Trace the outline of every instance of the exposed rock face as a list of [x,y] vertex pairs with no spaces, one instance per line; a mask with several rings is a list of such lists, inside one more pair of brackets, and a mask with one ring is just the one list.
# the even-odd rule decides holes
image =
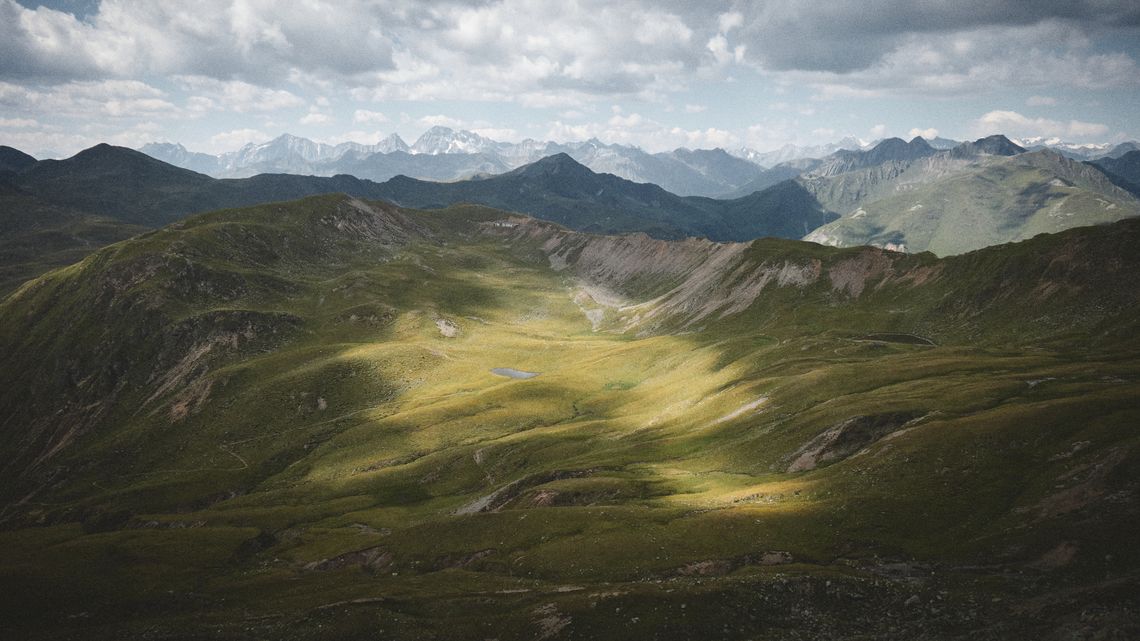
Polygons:
[[315,571],[328,571],[355,566],[369,572],[375,572],[380,571],[390,566],[394,559],[392,553],[381,547],[372,547],[343,554],[327,559],[311,562],[304,566],[304,570]]
[[930,279],[931,273],[918,274],[914,265],[897,270],[894,263],[903,256],[869,247],[827,264],[812,255],[765,255],[756,243],[716,243],[701,239],[666,241],[639,234],[620,236],[600,236],[568,231],[541,221],[520,217],[482,224],[481,233],[504,237],[517,244],[531,245],[541,253],[556,270],[568,273],[590,285],[619,293],[626,301],[617,308],[623,321],[619,329],[651,332],[667,326],[692,327],[707,319],[724,318],[747,310],[767,288],[806,288],[824,279],[835,292],[857,299],[870,284],[881,285],[885,281],[914,284]]
[[921,416],[922,412],[907,411],[852,417],[828,429],[810,441],[792,455],[792,462],[787,468],[787,472],[809,471],[823,464],[830,463],[849,457],[889,434],[900,429],[909,422]]

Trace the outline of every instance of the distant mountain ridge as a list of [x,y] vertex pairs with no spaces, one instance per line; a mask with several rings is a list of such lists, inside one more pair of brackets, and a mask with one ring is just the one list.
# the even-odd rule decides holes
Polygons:
[[682,195],[722,196],[761,176],[764,170],[761,166],[722,150],[691,150],[683,148],[668,152],[651,154],[631,146],[605,144],[596,139],[573,143],[560,143],[525,140],[519,143],[498,142],[473,132],[438,126],[429,129],[410,146],[394,133],[374,146],[350,142],[330,145],[286,134],[265,143],[248,144],[236,151],[213,156],[190,152],[180,145],[169,143],[150,143],[139,150],[165,162],[220,178],[244,178],[263,173],[284,173],[319,176],[348,175],[382,182],[398,175],[407,175],[425,180],[452,181],[489,173],[503,173],[557,153],[565,153],[599,173],[610,173],[635,182],[658,184],[669,191]]
[[867,152],[849,152],[796,179],[825,207],[842,215],[839,219],[810,232],[804,239],[834,246],[872,245],[909,252],[931,251],[940,255],[958,254],[1001,243],[1027,239],[1039,233],[1060,231],[1071,227],[1105,223],[1140,215],[1140,203],[1127,179],[1115,179],[1099,166],[1081,162],[1051,150],[1029,151],[1000,134],[965,143],[941,152],[919,142],[887,141]]
[[[850,136],[833,143],[811,146],[788,145],[764,153],[749,148],[692,150],[684,148],[650,154],[634,146],[605,143],[596,139],[562,143],[529,139],[516,143],[501,142],[471,131],[434,125],[409,145],[395,133],[374,144],[348,142],[332,145],[285,134],[267,142],[247,144],[240,149],[214,156],[192,152],[175,143],[149,143],[139,150],[171,164],[221,178],[242,178],[264,173],[287,173],[318,176],[346,174],[381,182],[401,174],[425,180],[452,181],[489,173],[503,173],[550,155],[565,153],[598,173],[609,173],[636,182],[656,184],[675,194],[735,199],[828,164],[834,157],[872,150],[884,141],[869,142]],[[1030,139],[1020,146],[1033,150],[1048,148],[1080,161],[1119,155],[1140,147],[1140,143],[1104,144],[1073,144],[1054,139]],[[923,142],[938,152],[960,146],[959,141],[938,137]]]
[[1140,197],[1140,149],[1134,149],[1115,157],[1107,156],[1091,163],[1112,177],[1117,177],[1124,180],[1125,184],[1116,183],[1121,187],[1127,189]]
[[[443,183],[398,176],[383,183],[347,175],[323,177],[268,173],[241,179],[218,179],[170,165],[137,151],[101,144],[65,160],[39,161],[10,176],[14,186],[51,203],[130,224],[158,227],[198,212],[286,200],[327,193],[345,193],[356,197],[387,200],[415,208],[438,208],[461,202],[472,202],[532,215],[578,229],[609,233],[639,231],[661,238],[704,236],[714,240],[744,240],[764,236],[795,238],[837,217],[792,183],[768,197],[730,200],[677,196],[654,184],[636,183],[611,174],[597,174],[565,153],[557,153],[511,171],[465,181]],[[397,151],[379,157],[404,156],[409,162],[430,157]],[[694,164],[719,158],[696,152],[687,159]],[[440,154],[444,159],[467,158],[451,154]],[[377,159],[376,155],[357,161],[363,164]],[[301,151],[314,151],[311,147],[298,146]]]
[[446,183],[435,183],[399,176],[379,186],[383,198],[402,206],[420,208],[442,208],[462,201],[525,213],[579,230],[603,233],[642,231],[658,238],[682,238],[686,236],[701,236],[714,240],[740,240],[766,236],[796,238],[838,216],[823,208],[813,197],[796,184],[788,182],[780,188],[733,200],[677,196],[653,184],[635,183],[611,174],[597,174],[565,153],[559,153],[503,174],[475,180]]

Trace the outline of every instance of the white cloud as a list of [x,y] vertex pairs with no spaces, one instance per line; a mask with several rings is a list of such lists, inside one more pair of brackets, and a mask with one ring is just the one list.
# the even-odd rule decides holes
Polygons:
[[1032,118],[1013,111],[995,110],[983,115],[971,124],[971,133],[978,137],[995,134],[1002,134],[1016,138],[1041,137],[1055,137],[1077,142],[1106,135],[1110,130],[1105,124],[1083,122],[1075,120],[1061,121],[1043,118]]
[[220,133],[213,136],[209,139],[209,152],[218,153],[230,151],[237,149],[249,143],[260,143],[269,141],[271,136],[262,131],[248,128],[243,128]]
[[[1121,97],[1140,85],[1135,9],[1122,0],[1037,5],[1000,0],[963,0],[958,4],[886,0],[826,5],[789,0],[752,3],[718,0],[710,3],[592,0],[558,3],[535,0],[448,0],[429,4],[407,0],[282,3],[271,0],[200,0],[193,4],[128,0],[91,0],[96,9],[83,19],[44,7],[28,9],[11,0],[0,0],[0,113],[6,121],[26,120],[106,131],[106,136],[137,135],[136,123],[175,123],[170,129],[202,136],[207,116],[226,130],[280,133],[280,128],[328,121],[348,98],[357,101],[342,116],[366,131],[393,120],[501,133],[536,134],[558,112],[550,129],[578,139],[590,136],[652,148],[724,142],[729,129],[739,142],[768,147],[802,140],[807,130],[865,131],[873,122],[844,112],[863,112],[900,133],[915,123],[957,126],[908,111],[914,101],[874,112],[870,101],[934,95],[940,100],[999,95],[1014,106],[1049,107],[1079,90],[1089,100],[1103,99],[1097,115],[1065,114],[1090,120],[1119,121]],[[1104,124],[1028,118],[1006,126],[1061,131],[1067,136],[1098,136]],[[773,118],[754,131],[723,107],[731,99]],[[704,114],[701,129],[685,129],[652,120],[657,113]],[[511,104],[495,122],[473,120],[494,110],[464,108],[475,102]],[[778,114],[761,106],[777,93],[787,103]],[[599,115],[614,101],[628,106],[624,113]],[[548,111],[519,117],[525,108]],[[393,108],[395,100],[422,103]],[[457,117],[427,115],[443,110]]]
[[241,81],[232,80],[228,81],[218,80],[204,76],[180,76],[175,79],[183,89],[196,94],[190,99],[207,100],[226,109],[240,113],[261,112],[268,112],[304,106],[305,101],[295,94],[287,90],[264,87]]
[[935,128],[927,128],[925,129],[913,128],[908,131],[907,138],[912,139],[915,137],[921,137],[927,140],[931,140],[938,137],[939,133],[939,130]]
[[40,126],[37,120],[25,118],[0,118],[0,127],[7,128],[32,128]]
[[723,34],[717,34],[707,42],[706,47],[712,54],[717,63],[723,65],[732,62],[740,63],[744,61],[746,49],[745,45],[738,45],[734,47],[730,47],[727,37]]
[[464,125],[463,121],[444,115],[440,114],[438,115],[430,115],[419,118],[417,122],[422,126],[428,128],[438,126],[446,127],[454,129],[462,129]]
[[871,138],[876,139],[885,137],[887,132],[887,128],[885,124],[877,124],[870,128],[868,132]]
[[644,118],[640,114],[634,113],[633,114],[625,115],[616,114],[610,118],[608,122],[610,126],[621,128],[631,128],[639,126],[644,122]]
[[747,147],[761,151],[768,151],[799,142],[796,123],[786,120],[775,120],[751,125],[746,129],[744,142]]
[[360,109],[354,110],[353,119],[353,123],[384,123],[389,122],[389,118],[384,114],[380,112]]
[[63,158],[100,143],[107,143],[120,146],[135,148],[155,139],[156,133],[163,129],[159,123],[144,121],[129,126],[94,130],[63,129],[44,125],[37,127],[11,130],[3,132],[4,144],[20,149],[39,158]]
[[0,53],[13,63],[0,67],[0,73],[27,76],[72,78],[142,74],[208,75],[218,79],[282,80],[294,69],[330,75],[349,76],[391,67],[391,31],[380,27],[396,19],[390,9],[361,0],[339,0],[335,10],[319,2],[280,3],[269,0],[198,0],[191,5],[172,2],[135,2],[131,0],[101,0],[95,13],[82,21],[71,14],[46,8],[27,9],[10,0],[0,0]]
[[115,119],[148,118],[162,115],[175,116],[181,111],[166,98],[166,93],[143,82],[124,80],[104,80],[106,81],[73,82],[39,88],[26,87],[0,81],[0,104],[10,111],[36,115],[45,114],[80,119],[87,123],[95,116],[100,115]]
[[352,94],[355,100],[450,100],[514,102],[529,107],[579,108],[593,100],[627,96],[650,99],[675,91],[704,63],[699,45],[702,35],[683,16],[638,2],[616,3],[593,0],[571,3],[546,3],[527,0],[501,0],[470,6],[447,4],[432,8],[429,30],[400,40],[402,46],[393,52],[394,68],[364,77]]
[[299,123],[304,125],[321,124],[330,122],[332,119],[329,115],[317,112],[310,112],[298,120]]
[[607,143],[633,145],[652,153],[671,150],[679,147],[698,148],[710,148],[714,147],[731,148],[739,147],[743,142],[739,136],[727,130],[717,128],[689,129],[669,126],[638,114],[627,114],[616,113],[605,123],[568,124],[560,121],[553,123],[544,138],[560,142],[578,141],[597,138]]
[[741,27],[744,22],[744,17],[740,12],[736,11],[721,13],[718,17],[718,25],[720,33],[726,33],[735,28]]

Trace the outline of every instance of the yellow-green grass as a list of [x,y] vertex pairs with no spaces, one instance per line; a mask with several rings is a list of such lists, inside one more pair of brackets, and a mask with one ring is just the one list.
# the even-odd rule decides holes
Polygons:
[[[765,326],[763,309],[700,331],[638,337],[593,327],[574,300],[579,281],[494,240],[446,244],[415,242],[389,254],[337,257],[338,265],[274,263],[263,272],[291,283],[285,292],[271,285],[210,309],[250,309],[302,319],[273,349],[225,352],[188,385],[120,407],[110,427],[83,436],[64,482],[26,501],[20,526],[0,533],[0,587],[9,595],[6,628],[26,638],[176,636],[181,629],[201,636],[299,638],[536,638],[567,617],[559,633],[626,639],[645,623],[658,638],[767,638],[855,619],[870,638],[889,638],[893,619],[876,622],[866,609],[897,609],[916,592],[993,623],[1007,614],[991,599],[1028,600],[1076,585],[1100,591],[1108,556],[1118,577],[1136,577],[1140,556],[1127,533],[1138,519],[1127,497],[1140,466],[1140,368],[1134,354],[954,340],[930,346],[867,340],[866,335],[893,329],[891,312],[862,306],[842,326],[810,331],[831,310],[804,305],[796,328]],[[799,472],[788,467],[818,435],[854,417],[896,414],[914,418],[842,457]],[[930,616],[940,634],[969,628],[969,621]],[[1039,561],[1068,542],[1076,556],[1052,567]],[[889,575],[892,562],[922,568],[922,580]],[[496,366],[540,373],[525,381],[494,375]],[[1031,629],[1038,622],[1023,610],[1009,624]],[[375,549],[388,556],[371,564],[352,554]],[[197,319],[205,304],[192,303],[179,315]],[[459,329],[448,337],[436,321]]]

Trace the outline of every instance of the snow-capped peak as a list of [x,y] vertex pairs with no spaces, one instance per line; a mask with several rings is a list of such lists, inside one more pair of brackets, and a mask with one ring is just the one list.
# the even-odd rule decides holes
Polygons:
[[411,153],[434,155],[460,153],[477,153],[493,149],[496,145],[495,141],[483,137],[473,132],[464,130],[456,131],[450,128],[442,126],[436,126],[431,128],[418,138],[411,148]]

